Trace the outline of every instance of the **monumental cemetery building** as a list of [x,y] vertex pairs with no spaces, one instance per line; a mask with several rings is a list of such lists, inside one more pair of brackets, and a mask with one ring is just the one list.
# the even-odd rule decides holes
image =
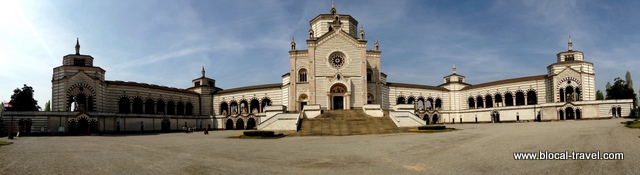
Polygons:
[[595,100],[594,64],[588,61],[583,52],[572,49],[571,38],[568,42],[568,49],[548,58],[547,74],[521,77],[478,84],[466,83],[467,77],[457,74],[454,64],[451,74],[444,76],[441,85],[424,85],[388,82],[380,61],[383,57],[380,44],[377,40],[371,45],[365,36],[365,32],[352,15],[338,13],[333,5],[328,14],[321,14],[310,20],[305,50],[298,49],[296,41],[292,38],[289,51],[289,58],[290,70],[283,70],[282,82],[229,89],[218,88],[214,79],[206,76],[204,66],[201,70],[202,76],[192,79],[190,88],[182,89],[136,82],[105,80],[106,70],[93,64],[94,57],[80,52],[80,44],[76,42],[75,53],[63,57],[61,66],[53,68],[51,112],[6,112],[4,118],[5,127],[13,118],[23,132],[65,132],[74,133],[139,131],[148,132],[180,130],[184,127],[223,129],[250,129],[295,130],[301,119],[316,117],[324,111],[335,110],[362,110],[373,117],[390,117],[399,127],[443,123],[457,123],[577,120],[607,118],[630,115],[633,100]]

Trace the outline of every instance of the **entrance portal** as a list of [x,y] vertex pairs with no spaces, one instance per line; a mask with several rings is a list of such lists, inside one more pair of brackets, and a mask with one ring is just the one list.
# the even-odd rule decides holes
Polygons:
[[333,99],[333,109],[336,110],[340,110],[344,109],[344,97],[342,96],[334,96]]

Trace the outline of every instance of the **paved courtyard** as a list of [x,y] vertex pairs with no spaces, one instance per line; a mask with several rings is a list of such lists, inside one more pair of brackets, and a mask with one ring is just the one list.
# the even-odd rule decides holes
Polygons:
[[[516,172],[530,174],[634,174],[640,171],[640,129],[628,129],[621,124],[622,119],[605,120],[549,122],[539,123],[464,124],[448,125],[462,130],[443,133],[408,133],[377,135],[316,137],[288,137],[280,139],[231,139],[227,138],[242,131],[215,131],[208,135],[179,133],[133,136],[29,137],[23,137],[13,140],[14,144],[0,147],[0,173],[5,174],[427,174],[508,174]],[[624,160],[514,160],[513,152],[537,152],[543,150],[552,152],[577,151],[624,152]]]

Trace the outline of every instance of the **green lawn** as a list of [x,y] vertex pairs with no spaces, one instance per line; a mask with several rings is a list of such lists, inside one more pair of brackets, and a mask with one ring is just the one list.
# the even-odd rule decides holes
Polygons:
[[0,141],[0,146],[8,145],[14,143],[12,142]]
[[640,128],[640,121],[630,121],[624,126],[631,128]]

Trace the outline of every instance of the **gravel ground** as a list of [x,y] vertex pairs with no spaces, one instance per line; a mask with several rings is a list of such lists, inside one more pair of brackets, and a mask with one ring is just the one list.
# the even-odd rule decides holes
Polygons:
[[[23,137],[13,140],[14,144],[0,147],[0,174],[426,174],[622,174],[635,174],[639,172],[640,152],[640,129],[629,129],[620,124],[624,119],[574,121],[531,123],[469,124],[447,125],[461,130],[442,133],[407,133],[376,135],[318,137],[287,137],[280,139],[233,139],[227,138],[242,131],[211,131],[210,135],[177,133],[152,135],[126,136],[33,137]],[[624,160],[514,160],[513,152],[537,152],[546,150],[552,152],[577,151],[624,152]]]

